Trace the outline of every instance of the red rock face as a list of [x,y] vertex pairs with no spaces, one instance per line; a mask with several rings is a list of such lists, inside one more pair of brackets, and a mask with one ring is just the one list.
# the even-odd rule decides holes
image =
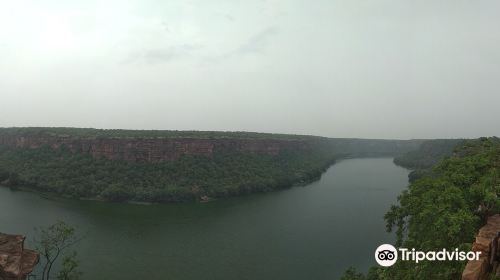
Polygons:
[[20,235],[11,235],[0,233],[0,280],[20,280],[25,279],[32,272],[34,267],[39,262],[39,256],[37,252],[30,250],[24,248],[24,243],[25,237]]
[[485,280],[490,279],[489,276],[494,275],[500,276],[500,267],[499,263],[500,255],[500,214],[499,214],[489,217],[487,224],[483,227],[480,230],[473,245],[472,251],[481,252],[480,259],[476,261],[469,261],[464,270],[462,276],[462,280]]
[[187,138],[107,138],[100,139],[67,137],[35,136],[0,136],[0,144],[18,148],[39,148],[43,146],[48,146],[54,149],[59,149],[62,145],[68,148],[73,152],[80,152],[89,154],[96,158],[104,158],[112,160],[123,160],[131,162],[151,162],[172,161],[177,159],[183,155],[198,155],[210,157],[215,153],[224,151],[237,152],[245,152],[270,155],[277,155],[284,150],[310,150],[309,142],[298,140],[245,139],[209,139]]

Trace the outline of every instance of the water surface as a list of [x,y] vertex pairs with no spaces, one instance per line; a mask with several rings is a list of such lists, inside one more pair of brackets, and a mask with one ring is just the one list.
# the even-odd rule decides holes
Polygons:
[[384,214],[400,192],[406,187],[408,171],[393,164],[391,158],[345,159],[332,166],[318,181],[303,187],[297,187],[282,191],[213,201],[208,203],[186,203],[159,205],[136,205],[44,198],[34,193],[14,192],[6,188],[0,188],[0,232],[21,233],[32,237],[34,227],[52,224],[58,220],[63,220],[78,227],[80,232],[89,232],[78,248],[85,279],[252,279],[338,279],[345,269],[352,265],[363,271],[375,263],[372,253],[379,244],[393,242],[394,236],[385,232]]

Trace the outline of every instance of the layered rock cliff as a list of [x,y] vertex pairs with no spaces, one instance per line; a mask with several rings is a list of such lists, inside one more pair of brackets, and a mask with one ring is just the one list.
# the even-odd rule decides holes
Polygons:
[[481,252],[480,259],[468,262],[462,274],[462,280],[488,280],[492,275],[500,276],[500,214],[498,214],[488,218],[487,224],[479,230],[479,232],[476,237],[472,250],[476,252]]
[[191,132],[147,131],[142,133],[138,131],[114,130],[110,132],[103,130],[74,129],[54,128],[0,128],[0,146],[6,146],[12,148],[29,148],[34,149],[47,146],[53,149],[58,149],[64,146],[73,152],[79,152],[91,155],[95,158],[101,158],[113,160],[124,160],[130,162],[152,162],[173,161],[184,155],[195,155],[211,157],[214,153],[227,152],[236,152],[251,153],[275,156],[286,150],[308,152],[314,149],[330,156],[342,157],[359,156],[392,156],[414,150],[424,141],[420,140],[388,140],[329,138],[310,136],[249,133],[213,132]]
[[47,146],[57,150],[63,146],[74,152],[79,152],[89,154],[96,158],[103,158],[113,160],[123,160],[131,162],[156,162],[176,160],[183,155],[198,155],[210,157],[216,152],[246,152],[270,155],[277,155],[284,150],[306,150],[311,149],[310,142],[302,140],[248,139],[210,139],[188,138],[85,138],[66,136],[28,135],[30,136],[14,135],[0,135],[0,145],[16,148],[39,148],[43,146]]
[[39,254],[32,250],[24,249],[24,243],[25,237],[20,235],[11,235],[0,233],[0,280],[21,280],[26,278],[33,270],[39,259]]

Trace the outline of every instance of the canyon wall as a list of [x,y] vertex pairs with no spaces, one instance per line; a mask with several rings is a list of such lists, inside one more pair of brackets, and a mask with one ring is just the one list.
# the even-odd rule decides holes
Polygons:
[[112,160],[124,160],[130,162],[152,162],[173,161],[184,155],[193,155],[211,157],[216,153],[225,152],[242,152],[276,156],[284,151],[289,150],[308,152],[313,151],[324,153],[328,157],[342,158],[347,157],[392,156],[416,150],[425,140],[392,140],[341,138],[331,138],[311,136],[254,133],[244,132],[217,132],[159,131],[123,130],[104,130],[73,128],[0,128],[0,145],[12,148],[29,148],[34,149],[47,146],[53,149],[58,149],[64,146],[73,152],[89,154],[96,158],[102,158]]
[[224,151],[229,152],[246,152],[269,155],[276,155],[285,150],[311,150],[311,142],[303,140],[245,139],[223,139],[177,138],[85,138],[70,136],[57,136],[37,135],[29,136],[7,135],[0,135],[0,145],[16,148],[39,148],[43,146],[47,146],[57,150],[63,146],[74,152],[79,152],[89,154],[96,158],[103,158],[113,160],[123,160],[131,162],[153,162],[172,161],[177,159],[183,155],[198,155],[210,157],[215,153]]
[[35,251],[24,248],[24,243],[25,237],[20,235],[11,235],[0,233],[0,280],[24,280],[33,270],[39,259],[39,254]]
[[471,249],[476,252],[481,252],[480,259],[468,262],[462,274],[462,280],[488,280],[492,275],[500,276],[500,214],[498,214],[488,218],[487,224],[481,228]]

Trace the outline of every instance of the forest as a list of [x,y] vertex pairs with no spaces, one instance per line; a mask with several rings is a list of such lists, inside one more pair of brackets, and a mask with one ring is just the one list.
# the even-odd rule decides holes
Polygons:
[[146,163],[132,163],[118,160],[94,159],[89,154],[73,153],[64,147],[56,150],[46,147],[38,149],[12,149],[0,146],[0,183],[13,188],[27,188],[39,191],[55,193],[76,198],[89,198],[110,201],[170,202],[196,200],[203,196],[212,197],[220,197],[233,196],[253,192],[265,192],[287,187],[296,184],[308,182],[321,175],[324,170],[334,162],[334,158],[318,151],[314,152],[286,151],[277,156],[246,153],[216,153],[212,158],[186,155],[175,161],[152,164]]
[[123,201],[132,200],[152,202],[168,202],[194,200],[202,196],[215,197],[235,196],[244,193],[269,191],[286,187],[294,183],[307,182],[319,176],[334,160],[319,153],[308,154],[295,152],[282,153],[277,157],[244,153],[220,153],[211,158],[200,156],[184,156],[176,161],[153,164],[95,159],[88,155],[73,153],[65,149],[54,150],[45,147],[40,149],[0,149],[0,181],[13,188],[19,186],[81,198],[96,198],[111,201]]
[[228,131],[217,131],[161,130],[136,130],[114,129],[77,128],[69,127],[12,127],[10,128],[0,128],[0,134],[13,135],[23,135],[25,136],[32,135],[68,136],[94,138],[192,138],[215,139],[225,138],[242,139],[319,139],[324,137],[303,135],[268,133],[252,132]]
[[454,149],[466,140],[460,139],[435,139],[433,140],[428,140],[424,142],[415,150],[400,155],[394,158],[394,162],[395,164],[406,168],[412,170],[409,176],[410,183],[422,177],[431,175],[432,171],[432,167],[444,158],[452,156]]
[[[443,248],[469,251],[479,228],[485,223],[487,217],[500,212],[500,140],[496,138],[479,138],[481,139],[464,141],[453,150],[453,155],[443,159],[431,168],[429,173],[411,183],[407,190],[403,191],[398,199],[398,203],[392,206],[385,216],[388,232],[396,232],[397,240],[396,247],[414,248],[424,251],[438,250]],[[342,279],[347,280],[405,279],[410,280],[439,279],[459,279],[466,263],[449,261],[437,262],[424,261],[419,263],[398,261],[395,265],[387,268],[373,267],[364,275],[351,268],[346,271]]]
[[271,139],[281,141],[305,141],[310,149],[283,149],[277,154],[254,153],[235,150],[218,150],[208,157],[202,155],[186,154],[175,160],[151,163],[147,162],[133,162],[122,160],[111,160],[93,157],[87,153],[74,152],[64,145],[56,149],[47,145],[35,148],[22,148],[0,143],[0,184],[15,189],[26,189],[53,193],[74,198],[94,199],[110,201],[174,202],[233,196],[249,193],[271,191],[309,182],[319,178],[322,173],[337,160],[345,157],[386,156],[396,155],[416,149],[422,141],[416,140],[383,140],[328,138],[315,136],[258,133],[250,132],[225,132],[138,130],[108,130],[85,128],[0,128],[0,139],[10,139],[9,143],[20,141],[27,136],[45,138],[104,139],[131,138],[135,139],[154,138],[180,138],[217,139],[225,138],[234,139]]

